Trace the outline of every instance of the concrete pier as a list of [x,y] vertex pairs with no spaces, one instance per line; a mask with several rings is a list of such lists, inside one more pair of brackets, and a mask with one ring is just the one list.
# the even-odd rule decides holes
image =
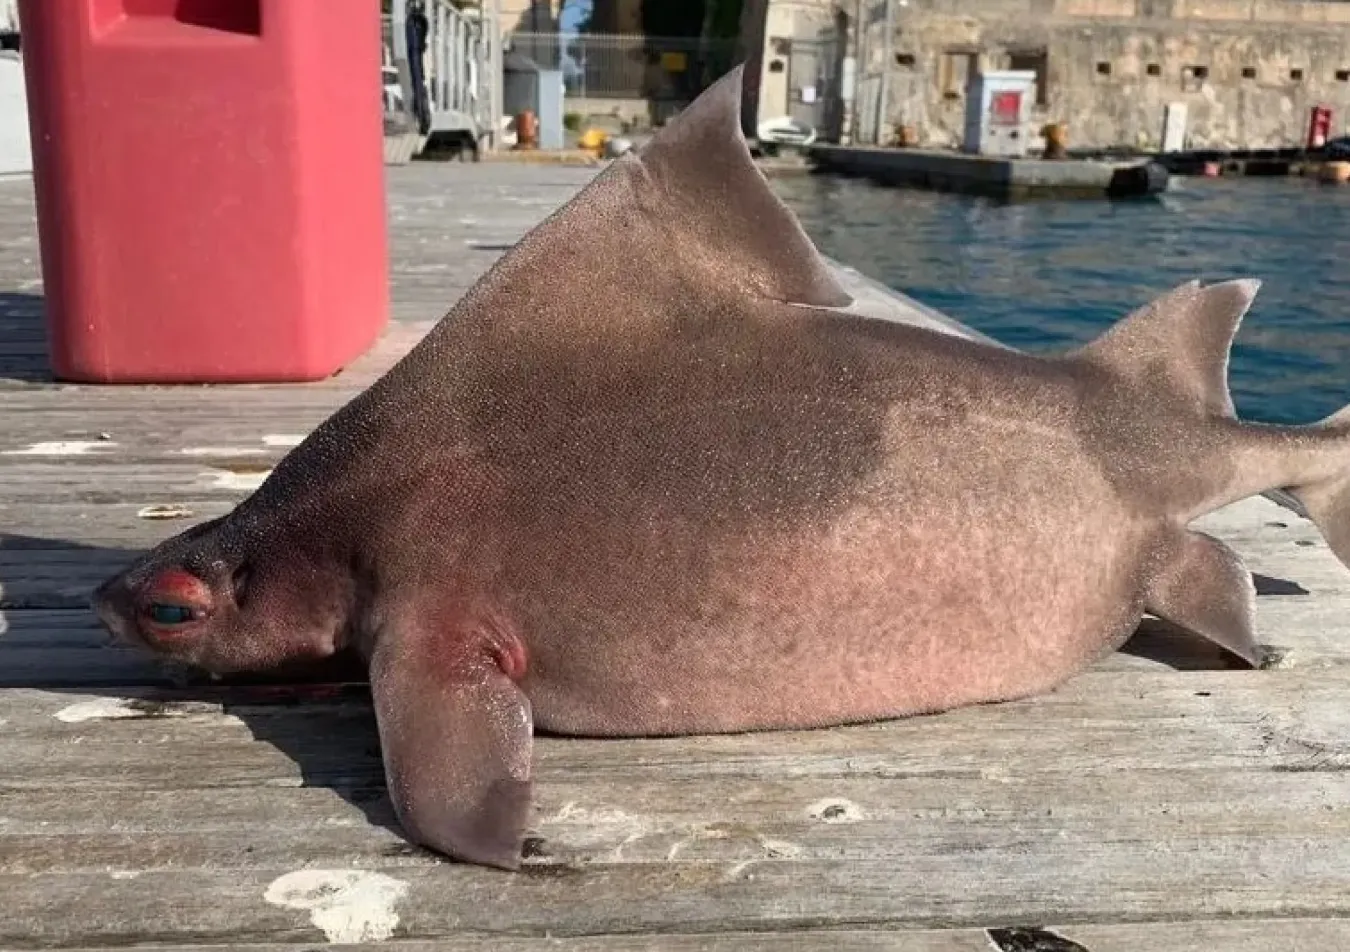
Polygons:
[[817,170],[869,178],[882,184],[978,194],[1003,199],[1058,198],[1126,198],[1158,193],[1166,188],[1168,173],[1162,166],[1145,161],[1118,162],[1069,160],[1009,159],[916,149],[842,146],[823,144],[809,146],[808,153]]

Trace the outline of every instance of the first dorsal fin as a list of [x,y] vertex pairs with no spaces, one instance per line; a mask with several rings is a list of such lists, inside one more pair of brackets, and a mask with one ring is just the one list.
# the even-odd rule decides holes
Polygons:
[[1232,341],[1261,284],[1258,280],[1240,279],[1202,287],[1198,281],[1184,283],[1127,316],[1091,342],[1071,352],[1070,357],[1099,363],[1144,385],[1163,388],[1188,401],[1193,401],[1204,415],[1230,417],[1235,413],[1226,378]]
[[839,284],[795,217],[774,192],[752,158],[742,132],[740,123],[744,66],[739,64],[713,84],[642,146],[619,159],[616,165],[630,164],[632,196],[649,213],[659,216],[684,255],[699,260],[725,288],[739,287],[753,295],[794,303],[826,307],[847,307],[853,299]]
[[738,66],[717,81],[642,146],[616,159],[568,201],[532,229],[481,278],[407,358],[410,366],[432,358],[470,332],[519,333],[537,341],[577,341],[616,338],[670,325],[677,316],[697,315],[706,320],[735,320],[741,304],[761,300],[823,308],[848,308],[854,301],[755,164],[740,127],[742,67]]

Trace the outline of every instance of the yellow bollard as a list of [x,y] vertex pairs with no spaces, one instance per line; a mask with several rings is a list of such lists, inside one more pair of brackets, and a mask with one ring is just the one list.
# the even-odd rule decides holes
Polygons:
[[1067,146],[1067,125],[1061,121],[1045,125],[1041,131],[1046,143],[1043,155],[1045,159],[1061,159],[1065,157]]
[[1350,161],[1332,161],[1323,164],[1318,171],[1318,177],[1320,181],[1330,184],[1342,184],[1350,182]]
[[599,157],[608,138],[605,132],[594,127],[586,128],[580,139],[578,145],[580,149],[590,152]]

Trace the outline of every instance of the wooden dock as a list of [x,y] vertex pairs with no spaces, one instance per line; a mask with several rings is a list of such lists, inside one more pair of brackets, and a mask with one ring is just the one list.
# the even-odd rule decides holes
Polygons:
[[1260,633],[1270,652],[1266,670],[1238,670],[1218,651],[1149,623],[1128,646],[1052,695],[1033,700],[841,730],[666,740],[604,741],[544,738],[537,743],[537,805],[526,869],[517,875],[442,862],[405,844],[392,825],[368,694],[361,684],[210,684],[109,644],[84,605],[90,588],[139,550],[235,504],[292,442],[391,364],[499,253],[589,177],[591,170],[459,163],[391,168],[396,323],[373,354],[328,383],[289,387],[88,389],[44,383],[36,241],[28,182],[0,182],[0,949],[180,948],[311,949],[338,942],[414,952],[893,950],[920,952],[1252,952],[1350,949],[1350,578],[1307,521],[1263,498],[1206,518],[1205,526],[1238,547],[1258,576]]

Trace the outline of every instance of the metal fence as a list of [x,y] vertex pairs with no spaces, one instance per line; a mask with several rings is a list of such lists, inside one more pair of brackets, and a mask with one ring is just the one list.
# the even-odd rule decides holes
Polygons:
[[534,33],[516,32],[505,39],[509,49],[534,61],[543,68],[561,70],[568,97],[631,99],[688,102],[735,64],[735,41],[701,41],[696,38],[649,37],[640,35]]

